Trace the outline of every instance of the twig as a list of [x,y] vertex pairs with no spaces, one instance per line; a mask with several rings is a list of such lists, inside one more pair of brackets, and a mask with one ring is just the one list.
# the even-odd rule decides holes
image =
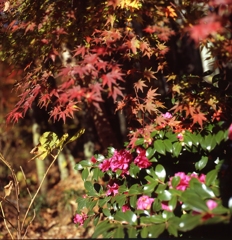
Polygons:
[[54,158],[49,166],[46,171],[42,179],[36,192],[30,203],[26,212],[23,219],[22,225],[22,229],[23,229],[26,218],[33,203],[40,190],[45,179],[50,169],[56,160],[59,154],[63,149],[61,147],[60,149],[56,155],[57,156],[53,156],[52,154],[53,159]]
[[4,221],[4,223],[9,234],[10,234],[11,238],[12,240],[13,238],[13,237],[11,233],[11,232],[8,227],[7,224],[5,217],[4,211],[2,207],[2,203],[0,201],[0,206],[2,213]]

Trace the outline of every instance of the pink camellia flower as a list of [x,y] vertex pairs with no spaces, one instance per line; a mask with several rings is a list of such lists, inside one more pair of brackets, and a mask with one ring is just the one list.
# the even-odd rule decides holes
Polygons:
[[119,185],[117,183],[113,183],[113,185],[109,184],[107,185],[108,189],[106,194],[107,196],[111,195],[115,196],[118,192]]
[[[201,174],[200,178],[196,173],[192,173],[190,176],[185,174],[184,172],[179,172],[174,175],[175,176],[176,176],[180,177],[180,181],[178,185],[176,187],[177,190],[185,191],[186,189],[187,188],[188,188],[190,180],[193,178],[197,178],[200,182],[205,183],[205,175],[203,174]],[[171,177],[169,183],[170,188],[172,188],[171,182],[172,182],[173,177]]]
[[128,205],[123,205],[122,208],[122,212],[125,212],[131,209],[130,208]]
[[146,156],[146,151],[144,149],[138,148],[137,151],[138,155],[134,160],[134,162],[138,167],[143,168],[147,168],[151,166],[152,164],[153,163],[149,162],[148,158]]
[[212,210],[217,207],[218,204],[216,204],[218,203],[213,200],[208,200],[206,203],[207,206],[209,210]]
[[170,211],[172,211],[168,205],[168,202],[167,201],[163,201],[162,203],[161,201],[161,208],[164,210],[172,212]]
[[83,225],[85,220],[87,219],[87,215],[84,213],[80,213],[82,214],[76,214],[73,220],[74,223],[76,224],[80,224],[81,227]]
[[142,210],[148,210],[151,206],[151,205],[154,201],[154,199],[149,197],[150,196],[144,195],[140,197],[137,202],[137,209]]
[[177,136],[177,137],[179,141],[183,141],[184,139],[184,137],[182,133],[179,133]]
[[168,119],[172,118],[172,114],[168,112],[164,113],[166,114],[162,114],[163,117],[167,119]]
[[110,161],[107,159],[106,159],[101,163],[99,164],[99,168],[104,172],[108,170],[109,170],[110,166]]
[[124,150],[116,151],[115,149],[114,154],[109,160],[110,162],[110,166],[113,172],[116,172],[118,170],[122,170],[122,174],[127,174],[129,169],[129,165],[132,160],[132,156],[129,151],[122,149]]
[[232,139],[232,124],[231,124],[228,131],[228,137],[231,141]]

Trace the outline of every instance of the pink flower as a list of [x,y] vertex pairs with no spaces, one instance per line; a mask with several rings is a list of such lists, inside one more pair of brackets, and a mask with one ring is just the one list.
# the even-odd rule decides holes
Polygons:
[[146,151],[144,149],[138,148],[137,151],[138,155],[134,160],[134,162],[138,167],[143,168],[147,168],[152,165],[151,161],[150,163],[147,157],[146,156]]
[[137,202],[137,209],[142,210],[148,210],[151,206],[152,202],[153,204],[154,199],[149,197],[149,196],[144,195],[140,197]]
[[116,172],[118,170],[122,170],[122,174],[127,174],[129,169],[129,165],[132,160],[132,156],[129,151],[125,150],[116,151],[115,149],[114,155],[109,159],[110,163],[110,166],[113,172]]
[[[176,176],[180,177],[180,181],[178,185],[176,187],[177,190],[185,191],[187,187],[188,188],[189,187],[189,183],[192,178],[197,178],[200,182],[204,183],[205,181],[205,175],[203,174],[201,174],[200,178],[196,173],[192,173],[190,176],[185,174],[184,172],[179,172],[174,175],[175,176]],[[169,183],[170,188],[172,188],[171,182],[172,182],[173,177],[171,177]]]
[[232,124],[231,124],[228,131],[229,131],[228,133],[228,137],[231,141],[232,139]]
[[99,168],[104,172],[108,170],[109,170],[110,166],[110,161],[106,159],[106,160],[103,161],[103,162],[99,164]]
[[118,192],[119,185],[117,183],[113,183],[113,185],[109,184],[107,185],[108,189],[106,194],[107,196],[111,195],[115,196]]
[[179,141],[183,141],[184,139],[184,137],[182,133],[179,133],[177,136],[177,137]]
[[217,207],[218,204],[216,204],[218,203],[213,200],[208,200],[206,203],[207,206],[209,210],[212,210]]
[[125,211],[130,210],[130,207],[127,205],[123,205],[122,208],[122,212],[127,212]]
[[168,119],[172,118],[172,114],[168,112],[164,113],[166,114],[162,114],[163,117],[167,119]]
[[161,206],[163,210],[170,211],[171,212],[172,211],[168,205],[168,202],[167,201],[163,201],[162,203],[161,201]]
[[83,225],[85,220],[87,219],[87,215],[84,213],[80,213],[82,214],[76,214],[73,220],[74,223],[76,224],[80,224],[81,227]]

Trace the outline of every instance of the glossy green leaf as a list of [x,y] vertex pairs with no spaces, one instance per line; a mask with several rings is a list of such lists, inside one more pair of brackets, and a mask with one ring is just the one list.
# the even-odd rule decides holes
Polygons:
[[140,169],[138,166],[133,163],[131,163],[129,171],[130,176],[133,176],[131,177],[136,178],[138,173],[139,173]]
[[158,177],[159,180],[164,181],[164,180],[166,176],[166,172],[164,168],[161,164],[158,164],[155,169],[155,173]]
[[173,155],[176,157],[178,157],[182,149],[182,146],[180,142],[175,142],[173,145]]
[[224,133],[221,129],[215,136],[215,139],[218,145],[220,144],[223,139],[224,141]]
[[83,160],[78,163],[83,167],[90,167],[91,165],[90,161],[86,160]]
[[193,144],[193,141],[190,134],[187,135],[186,133],[184,136],[184,142],[187,146],[191,148]]
[[206,156],[202,156],[201,160],[195,163],[195,166],[196,170],[201,170],[207,165],[208,161],[208,157]]
[[216,180],[218,172],[215,168],[214,170],[212,170],[206,174],[206,185],[209,186]]
[[195,193],[189,189],[184,192],[183,193],[181,197],[181,201],[182,201],[187,204],[194,210],[200,212],[207,212],[208,210],[208,209],[204,200],[200,199],[202,198],[200,197]]
[[92,236],[92,238],[96,238],[100,235],[107,232],[112,226],[111,225],[109,222],[110,221],[103,221],[99,223],[96,227]]
[[146,183],[148,184],[144,185],[143,190],[143,192],[147,194],[148,193],[154,192],[155,188],[158,184],[158,181],[153,181],[155,182]]
[[151,238],[157,238],[164,232],[165,228],[166,228],[165,223],[163,223],[161,224],[148,226],[148,237]]
[[82,171],[81,177],[82,175],[82,180],[85,181],[86,181],[89,175],[89,170],[87,168],[83,168],[85,169]]
[[120,221],[125,221],[129,224],[132,225],[137,223],[137,215],[131,211],[129,210],[125,212],[123,212],[117,211],[115,215],[115,220]]
[[154,145],[155,150],[159,153],[165,155],[165,146],[162,140],[155,140]]
[[151,216],[144,216],[140,218],[141,223],[143,224],[156,223],[154,224],[164,223],[166,220],[161,216],[163,215],[153,215]]
[[167,190],[165,190],[159,194],[158,197],[161,201],[168,201],[172,198],[172,194]]
[[167,229],[169,234],[174,236],[177,237],[178,237],[178,231],[176,227],[170,223],[168,223],[168,225]]
[[155,191],[158,195],[159,194],[161,193],[166,189],[167,185],[165,184],[159,184]]
[[102,172],[99,168],[95,168],[91,171],[92,173],[92,180],[98,181],[98,179],[103,177],[104,176],[104,172]]
[[90,201],[87,201],[86,206],[86,208],[91,210],[95,207],[98,202],[98,199],[94,200],[92,198],[92,201],[88,200]]
[[179,225],[179,230],[182,231],[186,232],[187,231],[191,230],[197,226],[201,224],[201,217],[200,215],[184,214],[183,216],[182,214]]
[[168,204],[168,205],[172,212],[176,207],[177,203],[177,196],[172,195],[170,200]]
[[165,139],[163,142],[165,146],[165,150],[168,152],[172,153],[173,151],[172,143],[169,139]]
[[146,155],[148,159],[151,159],[153,156],[156,150],[154,148],[150,147],[146,150]]
[[172,179],[171,184],[173,188],[176,188],[180,182],[180,177],[178,176],[174,176]]
[[130,202],[130,206],[133,208],[136,208],[137,199],[137,195],[133,195],[132,197],[131,195],[129,202]]
[[191,138],[192,140],[194,145],[197,146],[199,145],[201,138],[202,137],[198,134],[195,133],[191,134]]

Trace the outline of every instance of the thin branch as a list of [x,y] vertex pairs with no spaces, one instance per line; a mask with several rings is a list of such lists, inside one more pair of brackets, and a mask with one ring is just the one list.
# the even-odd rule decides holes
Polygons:
[[14,239],[11,232],[8,227],[7,224],[5,217],[4,211],[2,205],[1,201],[0,203],[0,206],[2,213],[4,221],[5,226],[7,230],[11,237],[11,239]]

